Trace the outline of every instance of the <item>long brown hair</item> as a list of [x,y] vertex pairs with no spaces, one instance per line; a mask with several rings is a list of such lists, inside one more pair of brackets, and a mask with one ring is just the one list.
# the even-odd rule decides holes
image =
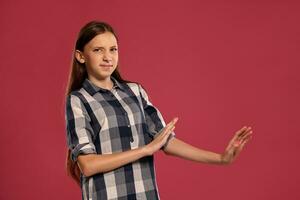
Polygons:
[[[74,50],[72,56],[72,62],[68,80],[66,92],[66,97],[73,91],[81,88],[84,81],[88,76],[85,64],[80,63],[75,57],[75,51],[78,50],[83,51],[85,45],[96,36],[103,33],[107,32],[111,32],[115,37],[118,43],[118,38],[115,32],[112,27],[108,23],[99,21],[91,21],[82,27],[78,35]],[[66,159],[66,166],[67,174],[73,178],[80,187],[80,174],[81,172],[76,162],[71,159],[71,151],[72,150],[68,149]],[[124,80],[121,75],[119,71],[119,63],[111,76],[112,76],[122,83],[128,83],[133,81]]]

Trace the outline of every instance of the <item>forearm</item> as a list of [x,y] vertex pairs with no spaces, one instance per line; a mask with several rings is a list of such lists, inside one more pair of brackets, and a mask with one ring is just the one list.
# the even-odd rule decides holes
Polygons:
[[173,138],[166,147],[164,151],[167,155],[170,155],[197,162],[212,164],[223,164],[222,159],[222,155],[217,153],[205,150],[195,147],[180,140],[176,138]]
[[82,172],[85,176],[91,176],[98,173],[101,173],[110,171],[127,164],[135,161],[143,157],[148,155],[145,149],[146,148],[141,147],[136,149],[120,152],[109,154],[104,154],[102,155],[96,154],[80,155],[78,158],[79,166]]

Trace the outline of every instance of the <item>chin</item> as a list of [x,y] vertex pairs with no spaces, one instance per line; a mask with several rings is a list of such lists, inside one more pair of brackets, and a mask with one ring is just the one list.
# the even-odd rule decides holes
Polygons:
[[101,73],[101,74],[96,77],[99,77],[101,79],[105,79],[111,76],[112,73]]

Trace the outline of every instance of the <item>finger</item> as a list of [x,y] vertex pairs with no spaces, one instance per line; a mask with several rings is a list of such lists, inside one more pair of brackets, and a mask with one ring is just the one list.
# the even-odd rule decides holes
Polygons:
[[246,135],[247,136],[248,133],[251,132],[251,127],[246,127],[248,128],[243,128],[239,131],[237,132],[233,139],[234,141],[243,139]]
[[241,149],[244,148],[245,144],[250,140],[248,139],[242,142],[244,143],[241,143]]
[[249,131],[251,130],[251,127],[244,126],[243,128],[236,132],[237,137],[240,137],[244,135]]
[[241,142],[239,142],[241,139],[242,138],[251,130],[251,127],[243,126],[245,127],[243,127],[235,133],[234,137],[230,140],[228,146],[227,145],[226,149],[235,148],[239,146]]
[[169,122],[164,128],[166,129],[174,127],[173,126],[172,120],[171,122]]
[[170,127],[166,128],[165,133],[166,134],[170,133],[171,131],[175,129],[175,126]]
[[172,132],[175,128],[175,126],[168,126],[164,127],[164,128],[161,134],[160,133],[161,137],[165,137],[163,136],[167,135]]
[[164,135],[166,135],[170,128],[168,125],[166,126],[160,130],[156,137],[154,138],[159,137],[161,138],[164,137]]
[[230,141],[228,145],[229,149],[230,147],[234,147],[235,148],[238,144],[239,141],[238,134],[237,132],[236,134]]
[[166,127],[165,133],[166,132],[168,132],[176,126],[173,124],[170,126]]
[[245,131],[247,127],[245,125],[244,127],[235,133],[234,137],[230,140],[229,145],[230,146],[232,146],[239,136]]
[[175,125],[178,120],[178,117],[175,117],[175,119],[174,117],[170,123],[173,125]]
[[244,143],[243,142],[245,141],[238,141],[235,147],[234,148],[235,150],[239,152],[243,149],[243,145]]
[[246,132],[248,133],[246,134],[241,138],[240,139],[242,142],[246,139],[252,136],[253,131],[248,131],[250,132]]
[[247,137],[242,140],[241,144],[243,145],[247,143],[252,137],[252,134],[249,134]]
[[176,118],[172,118],[174,119],[172,120],[174,124],[178,121],[179,118],[178,117],[174,117]]
[[251,130],[250,132],[248,132],[242,136],[235,139],[235,141],[233,143],[234,147],[238,147],[242,144],[244,140],[251,136],[252,132]]
[[168,137],[172,132],[172,131],[176,128],[174,127],[168,131],[164,134],[164,137]]
[[249,138],[247,140],[243,141],[240,145],[238,149],[239,149],[240,152],[244,147],[247,142],[248,142]]
[[252,135],[252,131],[248,132],[242,136],[238,138],[238,139],[242,141]]
[[242,137],[235,140],[237,141],[234,142],[234,146],[236,147],[239,147],[246,139],[247,141],[249,137],[250,138],[252,135],[252,131],[249,132]]
[[241,138],[242,137],[248,133],[252,131],[252,129],[253,128],[249,127],[241,134]]
[[173,119],[168,125],[171,127],[175,125],[178,120],[177,116],[176,118]]
[[170,131],[171,134],[175,128],[175,126],[173,126],[173,127]]
[[166,127],[168,127],[165,129],[171,129],[174,125],[175,127],[176,122],[178,121],[178,117],[174,118],[171,122],[168,123]]
[[173,127],[173,121],[169,122],[164,128],[164,132],[165,131]]
[[252,131],[248,131],[250,132],[247,132],[243,135],[237,138],[236,137],[235,143],[240,143],[241,144],[244,140],[252,135]]
[[167,140],[169,136],[175,128],[174,126],[171,130],[170,128],[170,131],[165,132],[167,133],[162,134],[162,135],[161,138],[162,136],[161,141],[166,141]]
[[248,136],[248,137],[241,141],[240,142],[239,146],[237,148],[240,152],[244,147],[245,144],[251,139],[251,135]]

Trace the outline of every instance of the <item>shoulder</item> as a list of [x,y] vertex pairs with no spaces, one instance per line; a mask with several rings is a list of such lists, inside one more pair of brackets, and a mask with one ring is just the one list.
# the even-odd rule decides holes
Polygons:
[[81,89],[75,90],[70,92],[66,97],[66,102],[70,104],[71,104],[72,101],[72,104],[77,105],[83,104],[87,102],[88,97],[88,93],[82,88]]
[[133,82],[127,82],[126,84],[130,93],[132,93],[133,92],[135,96],[139,96],[140,93],[139,88],[139,83]]
[[129,86],[130,88],[135,87],[139,87],[139,83],[133,82],[126,82],[125,84]]
[[127,82],[129,83],[125,83],[130,87],[135,87],[139,89],[139,90],[146,91],[146,90],[143,84],[136,82]]
[[141,83],[135,82],[127,82],[126,84],[131,88],[136,88],[140,90],[145,90],[145,88]]
[[79,91],[77,90],[75,91],[71,91],[66,97],[67,100],[69,101],[75,99],[80,99],[80,95],[81,95]]
[[71,93],[66,96],[66,105],[69,107],[73,107],[75,106],[80,107],[82,103],[82,101],[80,97],[79,98],[80,94],[79,96],[78,92],[72,91]]
[[77,90],[71,91],[69,95],[67,95],[67,99],[77,99],[84,103],[86,103],[90,102],[94,100],[93,96],[84,88],[83,87]]

